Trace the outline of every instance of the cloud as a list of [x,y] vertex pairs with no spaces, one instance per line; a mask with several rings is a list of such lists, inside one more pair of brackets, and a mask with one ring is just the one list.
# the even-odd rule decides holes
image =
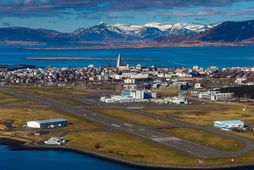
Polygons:
[[188,10],[182,11],[175,11],[162,13],[160,14],[161,16],[182,17],[197,16],[203,16],[218,15],[225,14],[226,12],[220,10],[214,9],[204,9],[206,10],[192,11],[186,11]]
[[107,13],[106,18],[110,19],[119,18],[134,18],[134,14],[123,13],[119,12],[113,12],[108,14]]
[[199,6],[206,7],[226,6],[238,2],[252,1],[250,0],[7,0],[9,1],[4,0],[0,2],[0,17],[4,18],[5,17],[55,17],[67,15],[79,15],[90,18],[99,18],[98,14],[102,14],[107,13],[107,17],[111,18],[122,17],[131,17],[131,15],[121,14],[122,12],[127,11],[137,11],[160,10],[166,10],[181,7]]

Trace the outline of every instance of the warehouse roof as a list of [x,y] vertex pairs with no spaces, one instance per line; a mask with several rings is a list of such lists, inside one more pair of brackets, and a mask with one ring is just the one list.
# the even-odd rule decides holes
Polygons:
[[49,119],[43,120],[39,120],[29,121],[31,122],[44,123],[50,123],[64,121],[69,121],[66,119],[62,118],[59,118],[55,119]]
[[223,120],[221,121],[216,121],[213,123],[217,123],[228,124],[240,124],[245,123],[243,121],[239,120]]

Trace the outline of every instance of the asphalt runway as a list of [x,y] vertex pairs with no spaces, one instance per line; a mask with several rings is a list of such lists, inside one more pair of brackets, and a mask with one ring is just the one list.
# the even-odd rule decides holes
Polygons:
[[230,157],[234,157],[248,152],[254,149],[253,144],[249,145],[242,150],[234,152],[228,152],[216,150],[203,145],[199,144],[189,141],[177,138],[157,131],[149,126],[144,126],[128,122],[123,121],[118,119],[88,110],[84,107],[80,106],[75,106],[57,101],[48,97],[38,95],[30,93],[19,91],[13,88],[0,88],[0,90],[20,97],[39,102],[41,104],[47,105],[54,108],[62,110],[71,114],[81,116],[88,119],[115,129],[135,135],[143,138],[149,141],[159,143],[166,146],[185,152],[193,156],[200,158],[213,158]]

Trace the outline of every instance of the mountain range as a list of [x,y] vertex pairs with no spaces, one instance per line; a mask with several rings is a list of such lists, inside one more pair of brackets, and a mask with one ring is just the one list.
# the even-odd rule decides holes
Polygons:
[[114,46],[130,46],[133,44],[143,46],[164,46],[193,45],[194,43],[200,45],[250,45],[254,44],[254,20],[249,21],[235,22],[225,22],[218,24],[212,24],[208,25],[198,24],[180,23],[172,24],[150,23],[143,25],[113,24],[100,23],[97,25],[86,28],[80,28],[71,33],[64,33],[52,30],[42,29],[36,29],[21,27],[10,27],[0,28],[0,44],[5,45],[33,45],[56,46],[92,46],[90,47],[99,46],[103,47]]

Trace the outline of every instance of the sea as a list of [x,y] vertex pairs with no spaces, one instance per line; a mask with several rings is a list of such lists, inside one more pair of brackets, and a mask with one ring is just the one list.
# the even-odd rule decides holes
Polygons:
[[[46,67],[50,66],[55,67],[87,67],[88,65],[101,66],[110,66],[115,65],[115,61],[69,61],[59,61],[61,60],[51,61],[25,60],[28,57],[63,57],[106,58],[116,58],[119,53],[121,54],[121,58],[129,60],[132,59],[136,60],[127,62],[132,66],[139,64],[143,66],[172,67],[188,67],[197,66],[206,68],[212,66],[216,66],[220,68],[231,67],[254,66],[254,47],[248,46],[220,47],[183,47],[161,48],[151,48],[129,49],[124,49],[90,50],[86,49],[80,50],[39,50],[41,49],[34,50],[23,47],[5,47],[0,47],[0,64],[24,64],[35,65],[38,67]],[[149,61],[145,60],[149,58]]]
[[[91,64],[95,66],[109,66],[115,65],[115,61],[46,61],[26,60],[27,57],[63,57],[106,58],[116,58],[119,53],[121,54],[123,60],[126,59],[135,59],[134,61],[129,61],[130,66],[134,66],[140,64],[144,66],[173,67],[184,67],[188,68],[193,66],[197,66],[207,68],[211,66],[216,66],[221,69],[227,67],[235,67],[254,66],[254,47],[183,47],[161,48],[124,49],[96,50],[33,50],[22,47],[9,47],[5,46],[0,48],[0,64],[22,64],[35,65],[38,67],[75,67],[86,67]],[[109,170],[113,169],[118,170],[135,170],[139,168],[132,167],[86,155],[68,151],[44,150],[22,150],[24,151],[11,150],[8,146],[0,145],[0,170],[18,170],[22,169],[31,170],[54,170],[58,169],[69,170]],[[254,168],[240,168],[243,170],[253,170]],[[141,59],[150,59],[148,62]]]
[[112,170],[110,169],[119,170],[139,170],[136,168],[108,161],[91,156],[81,154],[69,151],[44,150],[11,150],[8,146],[4,145],[0,145],[0,169],[3,170],[24,170],[22,169],[29,170]]

